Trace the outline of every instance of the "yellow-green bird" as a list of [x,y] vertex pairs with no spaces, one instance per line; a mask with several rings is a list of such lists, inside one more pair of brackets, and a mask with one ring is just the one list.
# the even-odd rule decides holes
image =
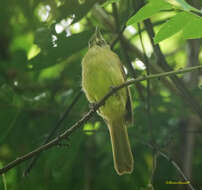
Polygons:
[[[126,81],[124,72],[123,67],[119,58],[112,50],[111,52],[110,46],[105,42],[100,33],[97,30],[89,43],[89,49],[82,61],[82,87],[85,93],[87,98],[90,103],[94,103],[100,101],[110,90],[114,86],[120,85]],[[127,127],[127,123],[132,120],[132,113],[131,98],[129,88],[125,87],[113,94],[110,98],[106,100],[105,104],[99,108],[98,113],[104,120],[108,127],[111,139],[112,148],[114,164],[114,168],[119,175],[132,173],[134,163],[128,136]]]

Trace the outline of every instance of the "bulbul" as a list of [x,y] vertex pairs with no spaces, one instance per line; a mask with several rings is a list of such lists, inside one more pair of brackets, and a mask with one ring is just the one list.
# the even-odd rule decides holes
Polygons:
[[[89,48],[86,54],[83,58],[82,63],[82,87],[85,94],[87,98],[90,103],[95,103],[101,100],[110,90],[114,86],[118,86],[126,81],[124,69],[118,56],[112,51],[103,38],[100,32],[96,31],[95,33],[89,42]],[[104,120],[109,130],[111,140],[113,156],[114,163],[114,167],[118,175],[129,174],[133,171],[133,167],[134,163],[133,156],[131,150],[127,129],[127,123],[132,120],[132,109],[130,92],[128,86],[118,91],[106,100],[105,104],[99,108],[98,113]]]

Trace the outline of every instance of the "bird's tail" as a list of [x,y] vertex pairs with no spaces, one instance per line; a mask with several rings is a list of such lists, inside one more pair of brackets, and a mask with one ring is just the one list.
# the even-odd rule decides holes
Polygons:
[[119,175],[125,174],[129,174],[133,171],[133,167],[134,163],[128,136],[127,129],[127,128],[123,120],[121,118],[121,121],[119,120],[114,121],[110,123],[107,123],[110,125],[108,125],[110,133],[112,148],[114,164],[114,167],[118,174]]

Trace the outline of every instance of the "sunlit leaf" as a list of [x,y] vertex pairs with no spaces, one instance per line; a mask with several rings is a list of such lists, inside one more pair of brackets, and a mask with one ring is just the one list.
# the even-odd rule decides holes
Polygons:
[[195,8],[189,4],[184,0],[164,0],[171,4],[175,6],[179,7],[184,10],[187,11],[194,11],[199,12],[201,11]]
[[152,1],[147,4],[141,8],[138,12],[127,21],[127,25],[130,25],[135,23],[140,22],[148,18],[149,18],[155,14],[162,10],[168,9],[172,8],[170,7],[172,6],[167,3],[161,0],[157,1]]
[[154,39],[154,42],[157,43],[167,38],[168,38],[173,35],[180,31],[189,21],[189,16],[186,12],[182,12],[175,15],[175,16],[170,19],[170,20],[163,24],[159,31],[156,35]]
[[97,123],[92,124],[94,123],[86,123],[83,128],[83,129],[85,133],[85,134],[90,135],[91,135],[95,132],[94,131],[98,130],[100,126],[100,122],[95,122]]
[[184,39],[191,39],[198,38],[202,38],[202,18],[198,16],[194,15],[191,15],[190,13],[189,22],[184,26],[182,34]]
[[163,40],[164,40],[181,31],[182,33],[182,37],[186,39],[195,38],[200,38],[202,35],[202,19],[199,17],[191,13],[183,11],[177,14],[173,17],[167,22],[163,24],[159,31],[156,35],[154,39],[155,44],[156,43],[158,43]]

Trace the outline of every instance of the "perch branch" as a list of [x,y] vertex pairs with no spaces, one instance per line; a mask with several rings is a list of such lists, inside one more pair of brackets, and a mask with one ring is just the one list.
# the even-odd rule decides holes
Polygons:
[[163,72],[165,73],[152,74],[147,76],[142,76],[135,79],[132,79],[118,86],[114,87],[97,103],[92,107],[88,113],[87,113],[78,121],[71,127],[61,134],[56,137],[52,140],[47,143],[24,155],[15,159],[15,160],[9,163],[4,167],[0,169],[0,174],[1,174],[5,173],[19,164],[48,149],[56,145],[62,140],[68,138],[73,132],[79,128],[87,121],[91,118],[98,109],[100,106],[104,105],[105,101],[111,96],[119,90],[134,83],[150,79],[158,78],[163,77],[190,72],[197,69],[202,69],[202,65],[198,66],[192,67],[176,70],[176,71]]

